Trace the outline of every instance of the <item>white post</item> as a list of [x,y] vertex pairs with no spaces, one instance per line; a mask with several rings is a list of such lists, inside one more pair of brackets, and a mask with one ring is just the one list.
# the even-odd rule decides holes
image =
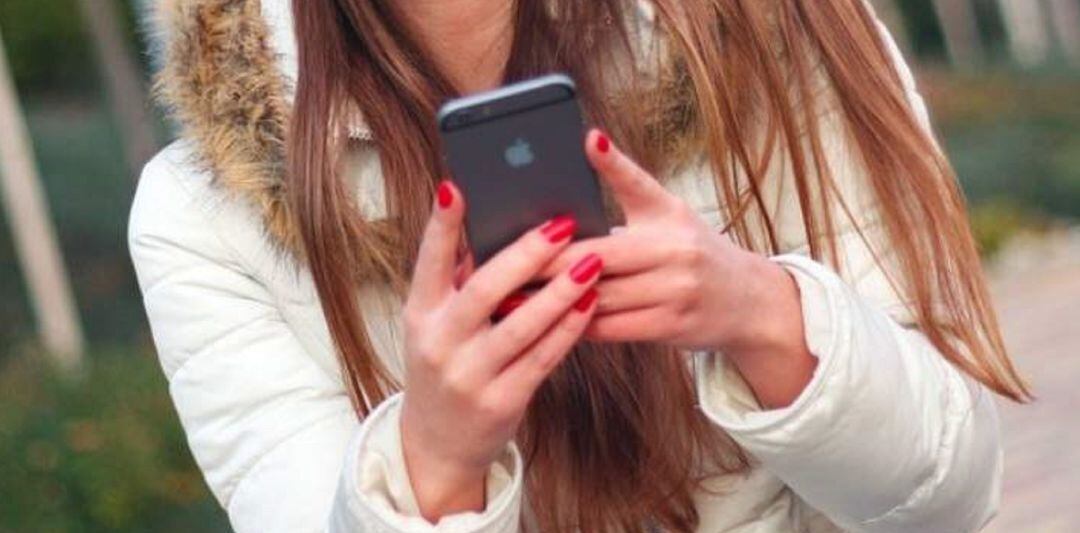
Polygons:
[[1054,26],[1064,58],[1073,66],[1080,66],[1080,0],[1049,0],[1050,17]]
[[98,62],[113,114],[117,120],[122,138],[130,176],[134,182],[143,166],[157,151],[158,145],[142,80],[129,43],[125,40],[115,2],[111,0],[78,0]]
[[[953,65],[962,68],[969,68],[982,62],[984,58],[984,54],[976,18],[970,0],[933,0],[933,5],[937,14],[944,35],[947,53]],[[1009,1],[1030,1],[1028,0],[1005,0]]]
[[82,330],[48,210],[41,188],[27,129],[22,116],[2,41],[0,36],[0,183],[3,195],[3,203],[14,237],[16,252],[29,288],[30,298],[36,314],[39,332],[43,345],[61,369],[72,372],[77,371],[81,365],[84,346]]
[[1026,67],[1033,67],[1045,62],[1049,54],[1050,44],[1048,37],[1048,29],[1042,3],[1037,0],[999,0],[1000,8],[1008,35],[1011,54],[1017,63]]

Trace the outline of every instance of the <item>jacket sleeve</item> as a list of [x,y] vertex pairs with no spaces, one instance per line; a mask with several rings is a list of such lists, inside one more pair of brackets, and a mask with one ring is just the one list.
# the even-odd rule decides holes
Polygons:
[[216,498],[227,512],[236,532],[415,532],[438,531],[501,533],[517,531],[521,494],[521,458],[512,445],[488,475],[488,505],[484,512],[449,516],[434,526],[420,517],[411,491],[398,436],[399,395],[385,401],[362,424],[358,421],[335,365],[320,364],[283,317],[279,303],[248,266],[251,261],[230,244],[237,238],[248,239],[256,260],[276,261],[270,246],[254,247],[250,239],[262,239],[253,213],[211,187],[201,173],[184,169],[183,157],[174,146],[153,160],[143,173],[130,218],[129,243],[160,361],[169,382],[169,389],[194,456]]
[[[824,113],[821,126],[832,133],[822,140],[841,194],[853,203],[857,221],[843,227],[838,240],[842,268],[838,272],[809,259],[803,230],[792,197],[782,198],[781,226],[787,225],[787,254],[773,258],[793,275],[800,289],[807,345],[819,361],[811,382],[790,407],[762,412],[744,381],[721,354],[702,354],[695,356],[700,401],[704,412],[806,502],[848,531],[976,532],[993,516],[998,502],[1003,462],[995,404],[989,391],[954,368],[917,328],[901,296],[894,291],[882,266],[896,260],[885,248],[876,258],[860,235],[881,243],[883,232],[853,147],[841,132],[838,113]],[[916,115],[925,127],[930,127],[926,110],[915,88],[912,75],[889,38],[887,39]]]

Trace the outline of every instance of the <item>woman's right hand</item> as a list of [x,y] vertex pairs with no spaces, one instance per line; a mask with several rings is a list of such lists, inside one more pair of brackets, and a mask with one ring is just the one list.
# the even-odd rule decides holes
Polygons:
[[402,445],[413,489],[423,516],[433,523],[446,514],[484,509],[486,472],[515,434],[533,393],[580,339],[595,308],[596,292],[592,287],[599,277],[603,261],[596,255],[585,256],[494,325],[490,318],[503,302],[536,276],[570,242],[577,225],[571,218],[559,217],[527,233],[497,254],[456,287],[454,281],[465,203],[455,186],[444,181],[439,187],[433,213],[425,231],[404,312],[406,379],[401,423]]

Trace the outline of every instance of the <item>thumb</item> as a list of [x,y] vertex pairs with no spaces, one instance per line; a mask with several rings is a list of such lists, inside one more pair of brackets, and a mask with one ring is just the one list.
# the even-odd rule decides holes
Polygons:
[[589,161],[600,176],[611,188],[615,198],[623,210],[628,219],[642,215],[654,214],[669,209],[674,203],[674,198],[656,179],[620,150],[614,144],[604,133],[597,129],[591,129],[586,137],[585,151]]
[[463,255],[463,258],[458,261],[454,276],[454,284],[455,288],[460,289],[472,275],[475,271],[475,265],[474,258],[471,252],[466,251]]
[[435,197],[432,213],[423,236],[417,258],[410,289],[410,297],[415,297],[425,304],[431,304],[442,299],[450,291],[454,288],[454,279],[463,220],[465,211],[464,200],[459,191],[448,179],[439,184]]

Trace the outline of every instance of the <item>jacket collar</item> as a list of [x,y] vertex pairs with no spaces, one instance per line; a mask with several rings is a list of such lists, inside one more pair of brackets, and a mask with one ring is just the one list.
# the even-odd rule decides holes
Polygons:
[[[286,201],[285,140],[297,73],[297,55],[290,0],[159,0],[152,14],[157,34],[160,67],[155,84],[156,94],[178,126],[182,137],[193,145],[193,165],[210,173],[216,186],[252,205],[260,214],[265,232],[275,245],[296,257],[303,256],[298,227]],[[370,138],[370,133],[362,123],[353,128],[355,136]]]

